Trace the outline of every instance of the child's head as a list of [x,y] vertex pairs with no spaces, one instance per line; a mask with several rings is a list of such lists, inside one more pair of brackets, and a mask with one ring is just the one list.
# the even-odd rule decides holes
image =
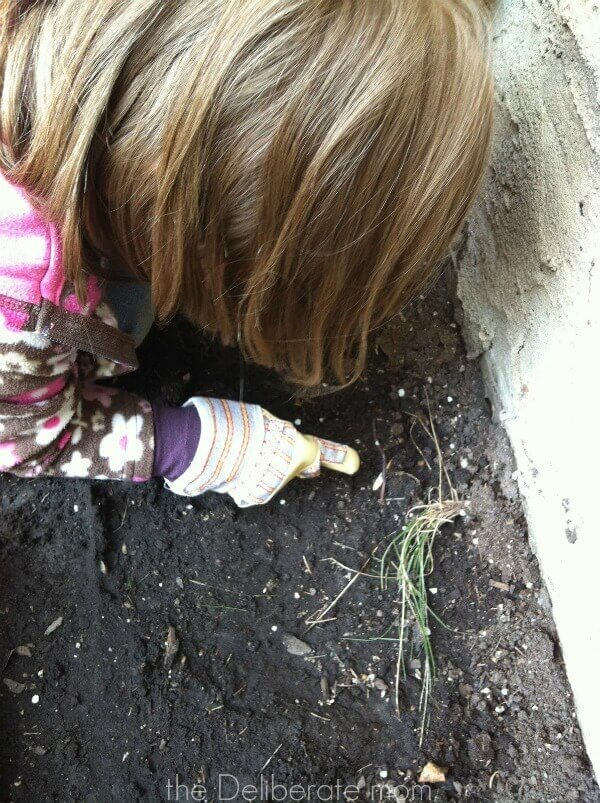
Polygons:
[[488,0],[0,0],[4,15],[0,37],[0,165],[11,180],[22,184],[62,227],[67,274],[81,288],[83,271],[95,268],[98,252],[150,279],[159,318],[180,311],[230,344],[239,340],[249,358],[284,371],[302,384],[316,384],[326,375],[357,377],[364,363],[368,331],[399,310],[426,282],[462,223],[485,169],[492,118],[492,93],[487,50]]

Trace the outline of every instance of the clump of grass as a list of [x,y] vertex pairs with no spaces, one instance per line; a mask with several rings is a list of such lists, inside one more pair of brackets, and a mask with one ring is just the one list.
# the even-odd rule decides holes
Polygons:
[[429,701],[436,676],[436,662],[431,641],[430,616],[439,619],[429,606],[426,581],[434,566],[433,549],[435,538],[444,524],[449,523],[460,513],[461,506],[457,498],[436,500],[412,509],[407,516],[408,521],[401,530],[391,537],[379,561],[379,578],[382,591],[393,589],[398,595],[400,610],[397,628],[398,653],[396,667],[395,697],[396,707],[400,713],[399,695],[401,679],[406,678],[406,662],[405,657],[408,625],[412,625],[416,630],[422,647],[424,668],[422,676],[422,687],[420,699],[421,723],[421,742],[425,731]]
[[428,399],[428,422],[415,415],[411,431],[419,423],[435,447],[438,471],[438,482],[427,503],[413,507],[406,516],[406,522],[400,531],[391,536],[379,561],[379,579],[382,590],[394,589],[399,598],[400,612],[398,623],[398,653],[396,667],[395,698],[396,708],[400,711],[399,699],[400,681],[406,677],[406,662],[405,658],[407,629],[409,625],[416,629],[422,648],[424,663],[420,701],[421,720],[420,739],[422,743],[426,727],[429,701],[436,676],[436,661],[431,641],[430,616],[443,624],[429,605],[426,581],[434,567],[433,547],[437,536],[443,525],[450,523],[461,513],[462,506],[446,468]]
[[[406,515],[406,522],[402,528],[381,540],[359,570],[353,569],[332,558],[332,562],[354,575],[331,603],[307,621],[309,628],[330,620],[325,618],[338,604],[359,577],[378,579],[383,592],[393,590],[398,596],[400,611],[398,620],[381,635],[364,638],[351,638],[352,641],[392,641],[398,644],[395,686],[395,705],[400,714],[400,683],[406,676],[406,653],[409,627],[416,629],[417,639],[421,643],[424,660],[420,701],[421,720],[420,739],[422,744],[427,723],[429,702],[436,677],[436,662],[431,640],[430,617],[444,624],[431,608],[428,601],[427,578],[434,569],[433,547],[437,536],[443,525],[450,523],[462,513],[463,503],[459,499],[446,468],[428,399],[428,421],[418,416],[412,416],[411,438],[429,470],[431,466],[412,435],[414,427],[419,425],[433,443],[436,453],[438,473],[437,487],[431,491],[427,502],[413,507]],[[388,636],[397,626],[397,636]],[[383,548],[380,558],[376,554]]]

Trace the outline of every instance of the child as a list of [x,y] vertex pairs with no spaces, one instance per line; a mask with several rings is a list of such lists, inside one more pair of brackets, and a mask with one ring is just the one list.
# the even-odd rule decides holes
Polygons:
[[357,379],[365,364],[369,331],[398,311],[426,283],[465,218],[485,170],[492,120],[492,92],[487,53],[488,0],[0,0],[0,470],[28,477],[42,475],[142,480],[159,475],[176,494],[197,495],[209,489],[230,494],[239,506],[266,503],[292,476],[314,477],[322,466],[354,473],[359,457],[346,446],[305,436],[257,406],[195,397],[180,409],[164,408],[93,381],[136,368],[135,349],[155,317],[163,321],[178,311],[228,345],[238,343],[248,359],[277,370],[303,387],[318,385],[327,375],[344,384]]

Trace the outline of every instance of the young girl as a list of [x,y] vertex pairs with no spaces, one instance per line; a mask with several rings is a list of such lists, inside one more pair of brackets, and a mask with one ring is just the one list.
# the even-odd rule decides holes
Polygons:
[[487,51],[489,0],[0,0],[0,470],[28,477],[47,475],[143,481],[158,475],[176,493],[193,496],[208,490],[229,493],[240,507],[267,502],[292,476],[314,477],[322,466],[354,473],[359,457],[346,446],[305,436],[258,406],[196,397],[179,409],[164,408],[94,381],[136,368],[135,348],[155,318],[164,321],[178,311],[228,344],[238,343],[248,359],[277,370],[301,386],[315,386],[328,376],[343,384],[357,379],[365,364],[369,331],[398,311],[425,284],[462,224],[484,172],[491,131],[492,93]]

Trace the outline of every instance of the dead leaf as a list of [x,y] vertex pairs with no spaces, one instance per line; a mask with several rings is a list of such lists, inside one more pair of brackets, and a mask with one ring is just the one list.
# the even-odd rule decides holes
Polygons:
[[15,681],[9,678],[3,678],[3,681],[7,688],[14,694],[19,694],[26,689],[25,684]]
[[428,784],[443,783],[446,781],[446,777],[445,773],[448,771],[448,767],[441,767],[432,762],[428,762],[422,770],[418,780],[419,784]]

